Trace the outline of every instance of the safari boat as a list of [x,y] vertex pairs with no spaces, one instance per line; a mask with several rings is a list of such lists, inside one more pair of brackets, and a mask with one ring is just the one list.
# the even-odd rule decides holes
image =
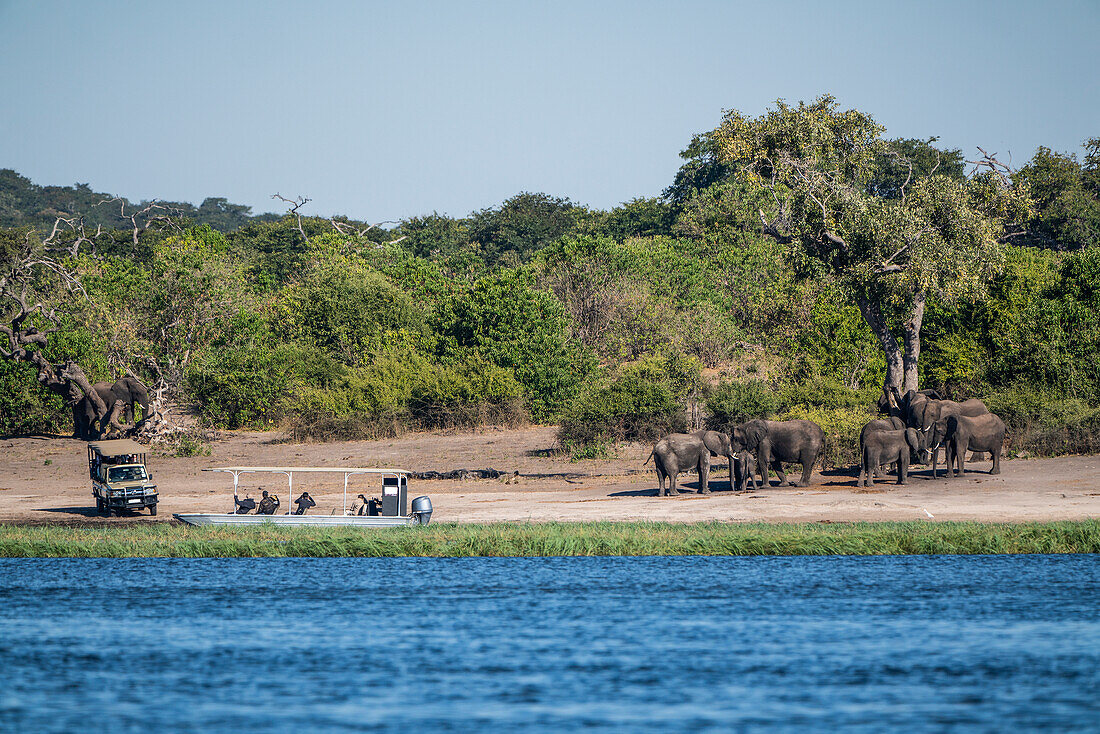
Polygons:
[[[429,524],[433,512],[428,496],[415,497],[411,503],[411,511],[407,511],[408,471],[388,468],[269,467],[219,467],[202,470],[233,474],[233,491],[235,510],[227,513],[175,513],[174,518],[191,525],[221,525],[238,526],[272,524],[283,526],[326,526],[393,527]],[[344,478],[343,506],[340,514],[293,514],[291,508],[294,504],[294,476],[313,473],[342,473]],[[288,499],[287,512],[279,514],[238,514],[236,510],[239,479],[245,473],[284,474],[288,479]],[[348,514],[348,479],[357,475],[375,475],[381,479],[381,497],[373,499],[369,504],[369,514]]]

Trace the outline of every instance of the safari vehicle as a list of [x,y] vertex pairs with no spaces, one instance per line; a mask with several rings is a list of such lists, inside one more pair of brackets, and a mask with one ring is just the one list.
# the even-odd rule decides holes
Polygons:
[[158,496],[157,489],[146,467],[146,448],[130,439],[116,440],[89,442],[88,447],[89,470],[97,511],[108,516],[123,509],[136,510],[147,508],[154,517],[157,513]]

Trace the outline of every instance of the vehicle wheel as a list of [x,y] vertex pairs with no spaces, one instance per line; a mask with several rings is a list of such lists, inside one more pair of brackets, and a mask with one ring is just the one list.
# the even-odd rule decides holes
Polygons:
[[105,514],[107,510],[105,502],[100,498],[96,498],[96,509],[98,514]]
[[157,514],[157,505],[155,504],[150,506],[149,505],[150,515],[152,516],[156,516]]

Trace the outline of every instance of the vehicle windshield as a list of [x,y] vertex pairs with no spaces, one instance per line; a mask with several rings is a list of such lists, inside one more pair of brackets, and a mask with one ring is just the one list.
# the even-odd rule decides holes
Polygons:
[[113,467],[109,468],[108,479],[109,482],[122,482],[138,480],[144,480],[148,478],[146,472],[145,467],[140,464],[135,466],[127,466]]

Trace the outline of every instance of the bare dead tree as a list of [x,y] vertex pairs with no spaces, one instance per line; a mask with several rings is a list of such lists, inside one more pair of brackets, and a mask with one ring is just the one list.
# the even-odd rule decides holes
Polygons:
[[296,216],[297,226],[304,242],[308,242],[308,237],[304,229],[300,209],[312,200],[306,197],[298,196],[293,199],[284,198],[279,192],[271,196],[281,201],[288,205],[287,214]]
[[[335,230],[340,234],[346,237],[352,237],[360,239],[365,238],[370,231],[380,227],[385,224],[396,224],[396,221],[390,220],[368,225],[366,228],[358,228],[347,222],[340,222],[333,218],[330,218],[330,223]],[[408,236],[403,236],[395,239],[380,243],[382,245],[389,245],[398,243]]]
[[976,160],[966,162],[974,167],[971,171],[971,175],[985,171],[991,172],[996,175],[1004,186],[1011,187],[1011,177],[1014,171],[1010,164],[1006,164],[997,159],[997,153],[990,154],[980,146],[976,146],[982,156]]
[[101,201],[97,206],[112,203],[120,203],[120,216],[131,223],[133,246],[138,247],[140,234],[157,226],[162,226],[173,229],[180,233],[184,232],[176,220],[183,213],[178,209],[161,204],[154,200],[141,209],[126,213],[126,200],[118,197]]

